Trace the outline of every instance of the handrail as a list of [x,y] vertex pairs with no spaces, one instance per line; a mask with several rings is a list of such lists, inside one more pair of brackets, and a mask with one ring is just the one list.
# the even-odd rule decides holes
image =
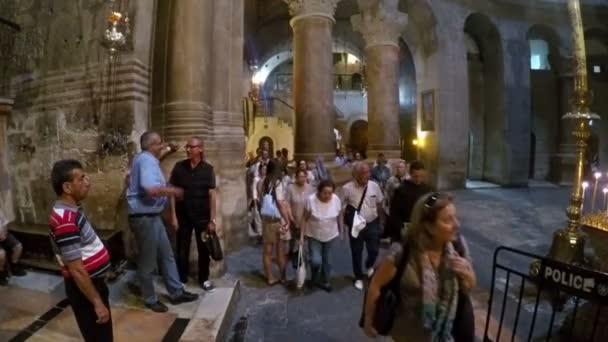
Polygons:
[[284,100],[278,97],[270,97],[267,99],[274,100],[275,100],[283,104],[289,108],[293,110],[295,110],[295,109],[292,105],[288,103]]

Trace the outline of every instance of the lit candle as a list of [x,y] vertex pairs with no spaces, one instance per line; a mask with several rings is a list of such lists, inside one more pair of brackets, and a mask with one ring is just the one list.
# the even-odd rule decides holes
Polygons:
[[607,214],[608,214],[607,198],[608,194],[608,187],[604,187],[603,190],[604,197],[603,208],[601,209],[606,210]]
[[585,182],[582,182],[582,189],[581,206],[581,215],[583,212],[585,197],[586,189],[589,187],[589,183],[587,181],[583,181]]
[[592,205],[591,203],[592,208],[592,212],[594,211],[595,207],[596,198],[597,194],[597,190],[600,177],[601,179],[602,174],[599,172],[595,172],[594,175],[595,180],[594,185],[592,197]]

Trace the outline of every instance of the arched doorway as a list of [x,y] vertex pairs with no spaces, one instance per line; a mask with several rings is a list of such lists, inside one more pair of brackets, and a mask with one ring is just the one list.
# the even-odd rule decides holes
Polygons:
[[465,22],[465,44],[467,49],[469,101],[469,122],[470,126],[469,139],[469,161],[467,178],[474,180],[485,180],[501,184],[505,180],[506,161],[506,150],[504,133],[505,127],[503,58],[500,34],[495,25],[484,15],[476,13],[470,15]]
[[530,74],[530,79],[532,130],[533,130],[530,153],[529,178],[543,180],[549,179],[551,174],[551,156],[558,152],[560,114],[559,87],[559,81],[556,74],[559,55],[559,37],[552,28],[541,25],[535,25],[529,29],[527,36],[530,49],[530,60],[529,64]]
[[263,136],[259,141],[259,148],[264,149],[264,148],[268,149],[270,156],[273,157],[274,155],[274,144],[273,139],[267,136]]
[[407,44],[401,39],[399,43],[400,47],[400,65],[399,70],[400,74],[398,82],[399,88],[399,119],[401,147],[401,156],[407,160],[412,160],[417,158],[416,148],[411,142],[416,139],[417,96],[416,73],[413,56]]
[[366,154],[368,143],[368,123],[363,120],[357,120],[351,125],[350,130],[350,141],[349,145],[350,149],[354,152],[360,152],[364,157]]

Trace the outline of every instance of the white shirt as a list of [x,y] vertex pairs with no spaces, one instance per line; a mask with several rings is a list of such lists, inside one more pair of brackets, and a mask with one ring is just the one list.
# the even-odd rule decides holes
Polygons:
[[[384,196],[378,184],[372,181],[368,181],[366,195],[361,207],[360,213],[366,221],[368,223],[374,221],[378,216],[378,205],[382,204]],[[344,185],[342,189],[342,198],[343,206],[350,205],[357,208],[361,200],[365,186],[361,187],[353,180]]]
[[311,213],[305,233],[306,236],[322,242],[330,241],[339,235],[338,219],[341,209],[341,202],[338,196],[332,193],[332,198],[326,203],[319,200],[316,193],[312,193],[308,198],[305,209]]

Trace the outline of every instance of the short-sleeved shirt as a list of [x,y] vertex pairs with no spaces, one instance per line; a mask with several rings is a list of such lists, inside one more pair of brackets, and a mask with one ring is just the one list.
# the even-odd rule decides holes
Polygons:
[[165,177],[160,167],[160,163],[158,159],[148,151],[143,151],[134,157],[131,166],[129,177],[129,184],[126,195],[128,206],[128,214],[147,214],[160,213],[164,210],[167,200],[167,196],[151,197],[145,193],[145,188],[162,187],[166,186]]
[[[360,214],[369,223],[378,218],[378,211],[377,209],[378,205],[382,203],[384,197],[382,191],[378,185],[378,184],[372,181],[368,181],[367,186],[367,191],[361,207]],[[359,186],[356,181],[351,181],[343,186],[342,193],[342,197],[341,197],[343,206],[350,205],[357,209],[366,186]]]
[[306,205],[306,210],[310,212],[310,216],[305,234],[306,236],[322,242],[330,241],[339,235],[338,224],[338,219],[341,209],[341,202],[337,195],[333,194],[331,199],[326,203],[319,200],[316,193],[309,196]]
[[69,278],[71,277],[64,263],[81,259],[86,270],[89,274],[91,278],[102,278],[110,267],[110,258],[108,252],[84,214],[82,208],[62,201],[57,201],[52,210],[49,219],[49,223],[50,229],[49,233],[54,251],[58,258],[64,277]]
[[203,160],[193,168],[190,163],[190,160],[186,159],[176,163],[171,173],[170,182],[171,184],[184,190],[184,195],[183,200],[176,202],[176,213],[178,217],[195,221],[208,221],[210,218],[210,200],[209,191],[216,188],[216,181],[213,166]]
[[299,225],[301,221],[306,205],[309,196],[315,192],[314,188],[309,184],[305,183],[303,187],[299,187],[294,183],[289,186],[287,193],[287,199],[289,203],[295,222]]
[[[277,202],[280,201],[285,201],[286,199],[286,192],[282,182],[279,180],[277,180],[273,188],[274,192],[273,196]],[[264,181],[265,180],[261,179],[258,182],[257,187],[259,199],[262,200],[264,196],[266,193],[264,187]]]

